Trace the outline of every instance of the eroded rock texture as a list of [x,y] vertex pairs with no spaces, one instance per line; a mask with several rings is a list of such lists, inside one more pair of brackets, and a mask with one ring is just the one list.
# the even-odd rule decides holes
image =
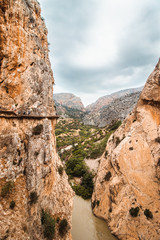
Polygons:
[[[52,98],[53,92],[53,76],[48,56],[47,30],[43,20],[40,15],[40,6],[36,0],[2,0],[0,4],[0,239],[17,240],[24,240],[29,239],[33,240],[46,239],[47,232],[44,236],[44,221],[42,221],[42,209],[56,220],[54,239],[71,239],[70,231],[71,221],[72,197],[72,191],[68,183],[66,175],[60,167],[62,164],[56,152],[55,133],[56,115]],[[69,225],[59,234],[58,228],[59,224],[62,219],[67,219]]]
[[91,112],[84,117],[83,120],[84,124],[87,125],[91,125],[100,127],[104,127],[111,124],[112,123],[120,120],[123,121],[129,113],[133,110],[137,103],[140,95],[140,92],[137,92],[133,93],[127,94],[124,96],[122,96],[113,100],[112,101],[111,103],[101,108],[99,111]]
[[93,210],[96,215],[106,220],[111,230],[119,239],[138,240],[160,240],[160,154],[160,61],[153,72],[149,77],[141,95],[138,103],[132,114],[128,116],[119,129],[111,136],[107,145],[106,150],[102,157],[98,173],[92,200]]

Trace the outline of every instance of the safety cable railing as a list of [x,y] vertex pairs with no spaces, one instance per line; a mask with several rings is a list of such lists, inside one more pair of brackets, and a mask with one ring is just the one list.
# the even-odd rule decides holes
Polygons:
[[46,116],[42,115],[41,116],[39,115],[35,115],[26,113],[26,112],[22,114],[18,114],[14,111],[10,110],[0,110],[0,118],[15,118],[24,119],[22,118],[31,119],[42,119],[46,118],[51,119],[57,119],[60,117],[57,115],[44,115]]

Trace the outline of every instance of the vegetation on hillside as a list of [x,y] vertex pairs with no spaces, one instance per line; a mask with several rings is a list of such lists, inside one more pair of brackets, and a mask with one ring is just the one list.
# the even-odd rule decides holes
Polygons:
[[77,119],[79,120],[83,118],[86,114],[86,113],[78,109],[72,108],[62,105],[60,105],[57,101],[56,104],[56,110],[58,115],[60,116],[64,114],[65,112],[65,116],[66,115],[70,118]]
[[[99,128],[91,126],[86,126],[77,119],[61,119],[57,124],[56,129],[57,149],[60,156],[65,165],[65,169],[73,186],[72,186],[77,195],[79,195],[86,199],[91,197],[93,190],[93,180],[94,174],[90,172],[88,168],[85,163],[84,159],[95,159],[100,157],[103,153],[105,149],[107,141],[110,136],[119,126],[122,122],[117,122],[112,124],[109,128]],[[74,184],[72,180],[75,177],[81,178],[80,184]]]

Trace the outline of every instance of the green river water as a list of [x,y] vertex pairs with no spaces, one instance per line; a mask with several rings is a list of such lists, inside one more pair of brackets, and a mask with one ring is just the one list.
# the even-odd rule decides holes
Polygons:
[[106,222],[94,216],[91,209],[91,203],[88,199],[87,201],[82,199],[81,197],[75,196],[74,199],[74,205],[72,217],[72,236],[73,240],[116,240],[116,238],[112,235],[111,234],[107,226]]

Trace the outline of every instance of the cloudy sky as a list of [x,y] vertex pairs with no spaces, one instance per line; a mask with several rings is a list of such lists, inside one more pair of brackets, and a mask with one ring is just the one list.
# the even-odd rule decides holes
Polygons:
[[67,0],[39,0],[42,10],[42,15],[45,19],[46,24],[49,32],[48,37],[50,45],[50,58],[55,79],[56,84],[54,88],[54,93],[65,92],[70,92],[80,97],[85,105],[95,101],[98,97],[103,96],[122,89],[143,86],[148,76],[152,71],[160,56],[159,52],[160,50],[160,0]]

